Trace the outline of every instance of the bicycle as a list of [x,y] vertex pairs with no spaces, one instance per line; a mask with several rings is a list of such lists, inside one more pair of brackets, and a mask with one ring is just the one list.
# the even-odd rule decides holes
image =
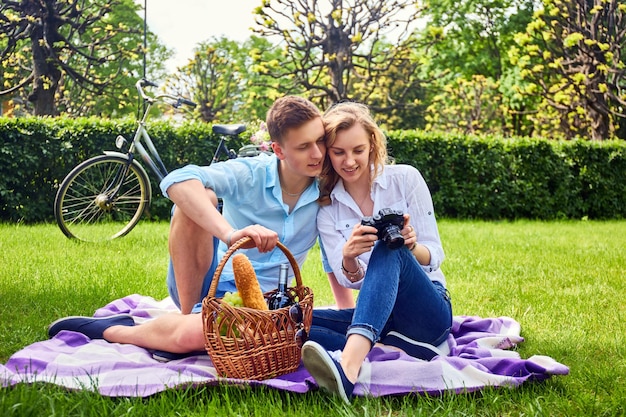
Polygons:
[[[133,139],[130,143],[121,134],[116,137],[115,144],[119,151],[104,151],[102,155],[95,156],[80,163],[68,173],[61,183],[55,196],[54,215],[59,228],[69,238],[92,242],[110,240],[127,235],[136,225],[152,200],[152,189],[147,172],[134,156],[136,152],[160,182],[168,172],[147,130],[146,123],[152,105],[158,102],[166,102],[176,108],[183,105],[194,107],[196,103],[182,97],[168,94],[147,95],[143,87],[159,87],[154,83],[141,78],[135,85],[145,105],[144,113],[137,126]],[[223,153],[229,160],[238,156],[234,150],[227,149],[226,142],[231,138],[235,138],[247,129],[245,124],[220,125],[215,123],[211,130],[220,137],[220,141],[211,162],[217,162]]]

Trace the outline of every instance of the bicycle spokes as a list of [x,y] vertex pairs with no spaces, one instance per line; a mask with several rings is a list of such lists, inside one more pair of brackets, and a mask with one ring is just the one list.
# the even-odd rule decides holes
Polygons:
[[104,155],[87,161],[72,172],[60,187],[55,208],[58,213],[57,222],[66,236],[92,241],[109,239],[124,235],[135,225],[149,201],[149,182],[143,171],[124,158],[118,156]]

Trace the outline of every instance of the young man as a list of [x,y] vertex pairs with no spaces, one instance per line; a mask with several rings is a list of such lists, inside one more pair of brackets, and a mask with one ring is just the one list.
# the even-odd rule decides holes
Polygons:
[[[289,248],[300,265],[315,242],[317,233],[314,219],[318,210],[317,199],[319,194],[315,177],[320,173],[325,154],[324,141],[324,130],[319,110],[310,102],[299,97],[289,96],[278,100],[269,111],[266,120],[275,155],[236,159],[206,167],[189,166],[173,172],[161,182],[162,191],[177,205],[172,220],[169,243],[171,258],[168,280],[169,293],[184,315],[194,310],[207,293],[215,268],[230,244],[245,236],[252,237],[258,250],[247,253],[254,267],[262,289],[268,291],[276,287],[279,264],[273,251],[278,240]],[[228,291],[237,291],[229,264],[220,278],[217,297]],[[218,196],[223,199],[223,216],[216,209]]]
[[[320,112],[310,101],[292,95],[276,100],[265,118],[275,155],[261,155],[250,158],[239,158],[203,167],[190,165],[170,173],[161,183],[162,190],[175,204],[169,239],[170,263],[167,280],[169,293],[183,314],[169,314],[135,327],[131,316],[122,315],[105,318],[81,317],[70,317],[58,320],[50,325],[48,333],[51,338],[62,330],[78,331],[92,338],[102,338],[110,342],[134,344],[145,348],[175,353],[185,353],[205,350],[201,314],[194,314],[201,310],[201,302],[208,292],[215,269],[229,245],[248,235],[258,250],[246,251],[253,265],[263,292],[276,288],[279,265],[287,261],[280,250],[275,248],[278,241],[287,246],[301,267],[317,236],[316,221],[319,191],[316,178],[320,173],[325,155],[324,130]],[[222,271],[216,296],[221,296],[227,291],[236,291],[232,270],[229,266]],[[223,215],[216,209],[218,196],[223,200]]]

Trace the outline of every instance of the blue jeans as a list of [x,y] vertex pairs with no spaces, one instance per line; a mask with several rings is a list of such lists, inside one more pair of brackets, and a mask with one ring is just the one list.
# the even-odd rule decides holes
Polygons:
[[390,331],[396,331],[414,340],[436,346],[446,340],[452,325],[452,310],[448,292],[441,283],[431,281],[410,251],[405,247],[390,250],[383,242],[377,242],[373,250],[365,277],[354,309],[314,309],[309,339],[318,342],[328,350],[342,350],[349,334],[359,334],[369,339],[373,344]]

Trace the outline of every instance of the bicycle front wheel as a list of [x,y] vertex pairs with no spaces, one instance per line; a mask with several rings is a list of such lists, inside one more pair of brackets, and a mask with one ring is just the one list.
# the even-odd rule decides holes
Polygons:
[[151,186],[145,171],[135,162],[128,166],[128,159],[121,155],[100,155],[85,161],[74,168],[61,183],[56,195],[54,209],[55,218],[60,229],[67,237],[92,242],[105,241],[126,235],[137,223],[151,199]]

